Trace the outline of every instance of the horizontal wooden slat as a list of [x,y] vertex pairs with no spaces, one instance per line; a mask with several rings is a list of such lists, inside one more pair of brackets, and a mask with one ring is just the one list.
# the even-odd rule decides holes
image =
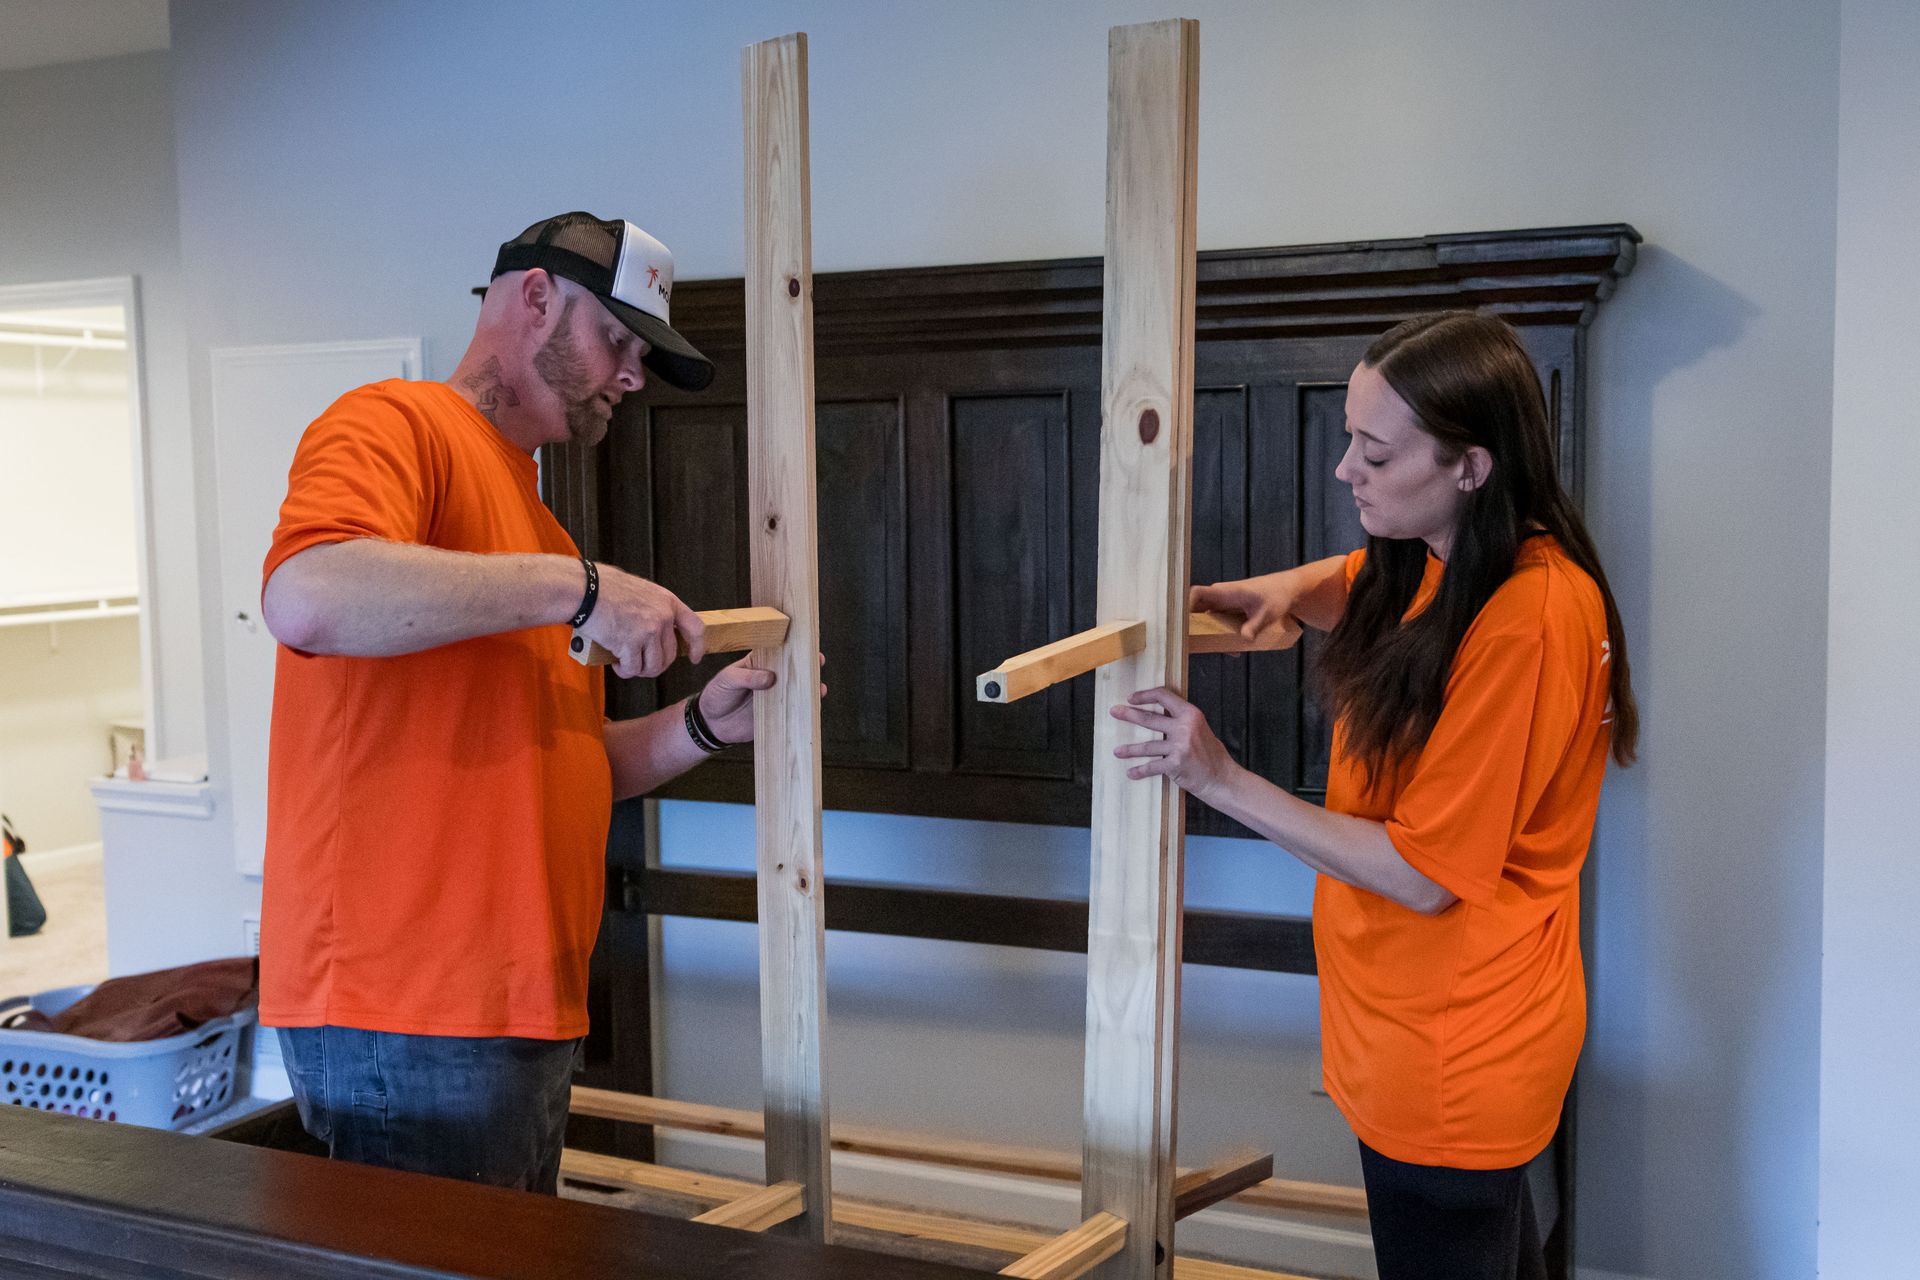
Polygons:
[[[1085,902],[828,879],[825,921],[828,929],[1078,953],[1085,951],[1089,913]],[[1311,975],[1317,971],[1309,920],[1301,918],[1188,907],[1185,913],[1183,955],[1184,963]],[[665,915],[750,922],[757,918],[754,877],[745,873],[646,868],[624,865],[614,871],[625,880],[621,896],[623,910]],[[703,769],[719,769],[720,762],[709,762]]]
[[1144,643],[1145,622],[1132,621],[1103,624],[1007,659],[996,668],[977,677],[977,697],[982,702],[1009,703],[1138,652]]
[[1298,642],[1302,633],[1297,622],[1278,634],[1263,637],[1257,642],[1250,642],[1241,635],[1240,628],[1244,620],[1238,616],[1214,613],[1195,613],[1190,616],[1188,639],[1189,654],[1214,653],[1239,653],[1288,649]]
[[[740,652],[779,645],[784,641],[790,624],[788,616],[780,610],[766,607],[702,611],[698,615],[705,626],[705,653],[710,655]],[[570,644],[570,651],[575,660],[586,666],[612,665],[613,659],[611,652],[576,632]],[[682,639],[679,652],[684,657],[687,651]]]
[[[1010,1258],[1028,1255],[1056,1238],[1052,1233],[1025,1227],[977,1220],[835,1196],[831,1212],[836,1225],[996,1252]],[[755,1183],[571,1150],[563,1152],[562,1174],[582,1181],[657,1191],[704,1203],[720,1204],[757,1190]],[[1175,1258],[1175,1280],[1310,1280],[1298,1275],[1200,1259]]]
[[[833,1150],[1068,1182],[1080,1179],[1079,1156],[1035,1148],[958,1139],[943,1139],[876,1127],[836,1125],[831,1133]],[[586,1087],[573,1087],[571,1113],[666,1128],[758,1139],[763,1137],[762,1119],[757,1112]],[[1366,1214],[1364,1192],[1360,1189],[1267,1178],[1235,1194],[1240,1204],[1354,1216]],[[1192,1173],[1197,1185],[1216,1175],[1212,1169]]]
[[780,1182],[759,1189],[694,1217],[692,1221],[755,1232],[762,1231],[801,1214],[805,1203],[805,1188],[797,1182]]
[[1124,1247],[1128,1223],[1112,1214],[1103,1212],[1092,1216],[1076,1227],[1005,1267],[998,1274],[1030,1280],[1075,1280],[1096,1265],[1117,1253]]
[[1176,1178],[1173,1190],[1175,1219],[1182,1219],[1222,1200],[1229,1199],[1260,1184],[1272,1174],[1272,1154],[1230,1157],[1206,1168],[1187,1171]]
[[[993,703],[1009,703],[1138,652],[1145,639],[1144,622],[1118,622],[1095,627],[1016,656],[975,678],[978,701]],[[1216,613],[1192,613],[1189,620],[1189,653],[1236,653],[1289,649],[1302,634],[1296,624],[1289,631],[1251,643],[1240,634],[1241,619]]]

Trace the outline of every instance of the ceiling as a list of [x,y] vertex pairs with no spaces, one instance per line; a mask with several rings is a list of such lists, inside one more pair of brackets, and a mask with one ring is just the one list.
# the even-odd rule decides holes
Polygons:
[[169,48],[168,0],[0,0],[0,72]]

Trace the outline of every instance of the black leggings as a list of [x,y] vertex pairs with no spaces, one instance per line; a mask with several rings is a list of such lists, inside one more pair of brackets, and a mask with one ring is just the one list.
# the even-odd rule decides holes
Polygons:
[[1544,1253],[1523,1166],[1497,1170],[1468,1170],[1403,1163],[1378,1153],[1362,1142],[1360,1150],[1379,1280],[1546,1280]]

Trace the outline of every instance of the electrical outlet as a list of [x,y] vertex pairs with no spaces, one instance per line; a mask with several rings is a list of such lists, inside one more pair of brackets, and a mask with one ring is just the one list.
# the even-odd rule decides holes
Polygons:
[[260,923],[258,917],[252,916],[243,917],[243,942],[245,949],[245,954],[258,956],[260,952]]

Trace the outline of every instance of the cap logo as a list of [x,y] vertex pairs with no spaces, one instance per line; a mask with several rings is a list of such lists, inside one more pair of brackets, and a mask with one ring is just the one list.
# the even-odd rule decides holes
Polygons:
[[664,245],[630,222],[626,222],[624,228],[614,272],[613,297],[668,323],[673,268],[671,255]]

